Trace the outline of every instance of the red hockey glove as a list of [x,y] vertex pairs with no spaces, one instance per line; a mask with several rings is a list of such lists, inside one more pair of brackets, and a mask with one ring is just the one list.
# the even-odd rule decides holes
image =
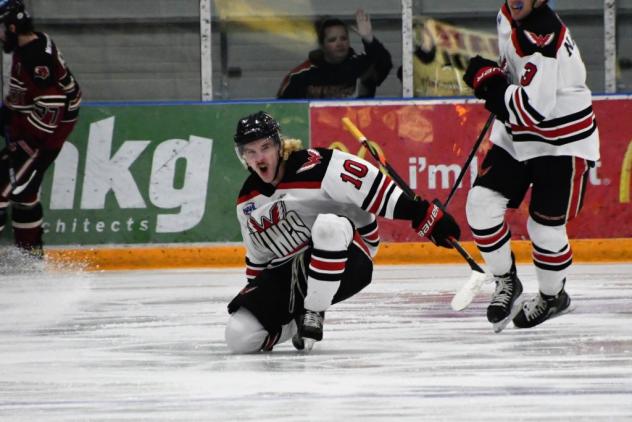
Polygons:
[[508,120],[509,116],[504,101],[504,94],[509,84],[504,73],[497,63],[477,55],[470,60],[467,70],[464,74],[463,79],[469,87],[474,88],[474,93],[477,98],[485,100],[485,107],[499,118],[503,122]]
[[465,73],[464,72],[463,79],[467,85],[475,90],[475,94],[480,98],[479,94],[486,83],[490,81],[493,78],[499,77],[505,79],[503,71],[495,61],[489,60],[477,55],[471,59]]
[[448,239],[452,238],[456,240],[460,239],[460,228],[452,216],[444,210],[438,199],[434,199],[432,203],[425,201],[419,201],[421,213],[412,220],[412,225],[419,235],[423,237],[428,237],[435,245],[449,248],[453,248]]

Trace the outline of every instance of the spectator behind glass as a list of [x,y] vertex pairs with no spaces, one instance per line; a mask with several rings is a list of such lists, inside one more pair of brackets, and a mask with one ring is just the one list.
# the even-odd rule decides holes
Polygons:
[[365,52],[359,55],[350,47],[348,26],[339,19],[329,17],[321,21],[317,29],[319,48],[310,52],[307,60],[289,72],[284,79],[277,95],[280,99],[301,98],[361,98],[374,97],[377,88],[385,79],[392,67],[391,55],[379,41],[374,37],[370,17],[360,8],[356,13],[356,27],[351,28],[361,36]]

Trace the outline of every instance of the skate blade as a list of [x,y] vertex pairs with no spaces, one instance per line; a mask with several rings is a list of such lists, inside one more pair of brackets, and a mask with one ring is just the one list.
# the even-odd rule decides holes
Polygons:
[[520,295],[515,301],[510,313],[508,317],[496,323],[492,323],[493,327],[494,333],[499,333],[503,331],[518,313],[519,313],[527,299],[524,298],[524,295]]
[[576,306],[572,301],[568,308],[549,317],[548,320],[553,319],[558,317],[572,312],[576,309]]
[[313,348],[316,341],[314,339],[308,338],[303,338],[304,347],[302,351],[303,353],[307,354],[311,352]]

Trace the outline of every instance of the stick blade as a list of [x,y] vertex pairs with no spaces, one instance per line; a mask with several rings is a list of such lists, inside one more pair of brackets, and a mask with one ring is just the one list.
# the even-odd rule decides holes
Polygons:
[[476,271],[472,271],[469,279],[455,294],[451,301],[451,308],[456,311],[462,311],[470,305],[474,298],[480,291],[483,285],[488,280],[488,274]]

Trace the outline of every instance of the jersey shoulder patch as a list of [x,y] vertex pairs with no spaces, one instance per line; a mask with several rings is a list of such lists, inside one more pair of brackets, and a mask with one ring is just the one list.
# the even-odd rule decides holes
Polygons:
[[542,6],[546,9],[539,12],[537,18],[530,19],[526,19],[523,24],[514,28],[512,32],[512,42],[518,55],[522,57],[529,56],[539,52],[546,57],[555,58],[559,49],[563,42],[566,34],[566,28],[555,12],[546,6]]
[[35,84],[41,87],[45,87],[51,85],[55,82],[54,56],[55,48],[49,38],[38,32],[38,39],[31,42],[23,47],[20,53],[23,65],[23,70],[29,74]]
[[323,179],[332,155],[332,150],[324,148],[307,148],[295,152],[290,155],[286,164],[286,174],[283,180],[292,182],[303,181],[319,181]]

